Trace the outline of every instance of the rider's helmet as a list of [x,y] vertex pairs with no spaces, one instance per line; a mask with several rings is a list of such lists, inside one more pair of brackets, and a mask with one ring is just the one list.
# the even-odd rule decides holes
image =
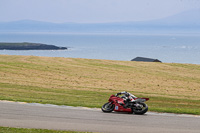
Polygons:
[[126,97],[129,97],[130,95],[127,91],[125,94]]

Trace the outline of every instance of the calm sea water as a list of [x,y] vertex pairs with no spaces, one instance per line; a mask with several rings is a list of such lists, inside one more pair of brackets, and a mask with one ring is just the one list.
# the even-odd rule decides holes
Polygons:
[[60,46],[65,46],[70,48],[67,50],[53,50],[49,51],[45,50],[18,51],[4,50],[0,50],[0,54],[17,55],[31,55],[38,56],[61,57],[85,58],[94,59],[122,60],[128,61],[138,56],[143,57],[155,58],[168,63],[185,63],[200,64],[200,35],[127,35],[123,34],[119,35],[103,34],[38,34],[22,33],[18,34],[4,33],[0,33],[0,42],[31,42],[49,44]]

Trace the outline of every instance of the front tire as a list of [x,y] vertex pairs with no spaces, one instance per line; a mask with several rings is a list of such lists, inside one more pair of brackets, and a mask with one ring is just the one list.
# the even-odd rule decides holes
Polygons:
[[115,106],[115,105],[109,102],[107,103],[106,103],[101,107],[103,108],[101,108],[103,112],[108,113],[112,112],[114,110]]
[[146,113],[148,110],[148,105],[144,103],[137,103],[141,105],[140,106],[133,108],[132,107],[132,111],[136,114],[142,115]]

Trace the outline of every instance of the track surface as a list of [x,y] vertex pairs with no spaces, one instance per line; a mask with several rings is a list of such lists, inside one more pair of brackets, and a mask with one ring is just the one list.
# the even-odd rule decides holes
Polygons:
[[120,113],[104,113],[99,109],[93,109],[78,107],[59,106],[53,105],[32,104],[11,102],[5,101],[0,101],[0,126],[10,127],[33,128],[51,129],[62,130],[84,131],[97,132],[111,132],[115,133],[119,132],[120,133],[126,132],[155,133],[161,132],[164,133],[174,133],[172,132],[181,133],[200,133],[200,116],[184,115],[167,114],[157,113],[153,113],[149,112],[145,115],[139,115]]

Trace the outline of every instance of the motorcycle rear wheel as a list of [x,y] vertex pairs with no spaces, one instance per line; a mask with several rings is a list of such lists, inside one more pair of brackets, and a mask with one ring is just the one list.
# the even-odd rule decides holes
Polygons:
[[145,114],[148,110],[148,105],[144,103],[137,103],[141,105],[141,107],[132,108],[133,113],[141,115]]
[[103,108],[101,108],[103,112],[108,113],[112,112],[114,110],[115,106],[115,105],[110,103],[110,102],[106,103],[101,107]]

